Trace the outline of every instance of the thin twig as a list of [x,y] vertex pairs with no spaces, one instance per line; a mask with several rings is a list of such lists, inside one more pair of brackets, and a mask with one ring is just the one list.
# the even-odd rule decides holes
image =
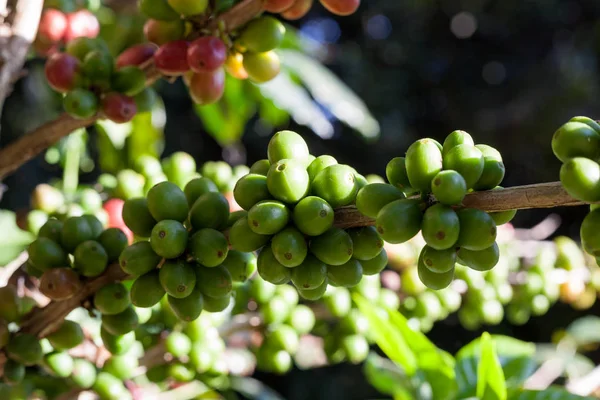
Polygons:
[[582,396],[586,396],[590,395],[600,387],[600,366],[597,366],[591,371],[586,375],[580,378],[569,381],[566,385],[566,389],[570,392],[574,394]]

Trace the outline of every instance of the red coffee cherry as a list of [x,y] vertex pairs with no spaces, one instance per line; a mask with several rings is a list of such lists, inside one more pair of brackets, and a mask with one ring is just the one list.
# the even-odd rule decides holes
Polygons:
[[327,10],[336,15],[343,16],[347,16],[353,14],[357,10],[360,5],[360,0],[320,0],[321,3]]
[[41,41],[48,44],[52,43],[53,44],[61,41],[67,29],[68,21],[64,13],[59,10],[50,8],[43,11],[38,28],[38,36]]
[[297,20],[305,16],[310,10],[313,4],[313,0],[296,0],[293,6],[281,13],[282,17],[288,20]]
[[144,34],[148,41],[152,42],[160,46],[169,42],[182,39],[185,33],[185,26],[183,20],[165,21],[150,19],[146,21],[144,28]]
[[152,43],[144,43],[130,47],[122,52],[116,59],[116,65],[117,69],[127,66],[138,66],[144,63],[148,60],[151,59],[158,48],[158,46]]
[[227,47],[221,39],[213,36],[206,36],[195,40],[190,45],[187,51],[187,60],[190,68],[195,72],[205,72],[212,71],[220,67],[224,64],[227,57]]
[[295,1],[296,0],[267,0],[264,6],[264,9],[269,12],[274,13],[280,13],[288,9],[294,5]]
[[198,104],[203,105],[214,103],[222,97],[224,91],[225,81],[225,72],[223,68],[220,68],[214,71],[195,73],[192,76],[189,83],[190,94],[193,101]]
[[67,92],[75,87],[80,66],[79,60],[75,57],[66,53],[56,53],[47,60],[45,67],[45,74],[49,84],[54,90],[61,92]]
[[137,112],[137,107],[133,98],[122,94],[113,92],[106,95],[102,100],[102,111],[107,118],[116,123],[124,123],[129,121],[134,117]]
[[162,45],[155,53],[153,57],[156,68],[164,75],[175,76],[181,75],[190,69],[187,59],[188,46],[188,42],[184,40],[176,40]]

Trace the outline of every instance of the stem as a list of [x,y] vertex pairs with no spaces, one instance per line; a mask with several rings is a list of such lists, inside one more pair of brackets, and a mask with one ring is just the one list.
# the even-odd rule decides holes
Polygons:
[[65,166],[63,176],[63,191],[69,200],[71,200],[76,191],[78,186],[80,161],[82,150],[82,141],[83,129],[78,129],[67,138]]

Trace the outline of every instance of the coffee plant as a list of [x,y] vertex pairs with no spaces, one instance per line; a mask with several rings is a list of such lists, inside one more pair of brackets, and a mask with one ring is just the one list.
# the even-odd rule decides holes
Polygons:
[[[600,342],[597,319],[589,315],[554,334],[554,344],[539,345],[485,332],[453,355],[439,348],[426,336],[441,321],[453,319],[468,332],[509,322],[515,327],[548,313],[557,302],[581,311],[592,308],[600,291],[600,123],[577,115],[547,137],[555,156],[562,162],[558,182],[502,188],[506,170],[501,153],[461,129],[449,133],[441,143],[432,138],[420,138],[387,162],[383,176],[362,172],[328,154],[319,154],[296,130],[276,130],[255,163],[208,160],[200,161],[184,147],[163,158],[164,106],[156,86],[182,80],[196,111],[218,143],[229,151],[258,107],[260,120],[281,126],[281,112],[324,134],[320,111],[295,80],[303,80],[314,97],[331,106],[329,112],[367,137],[378,129],[360,102],[340,82],[324,88],[309,76],[329,77],[322,67],[298,55],[299,38],[290,22],[304,18],[317,3],[337,18],[357,12],[361,0],[142,0],[135,2],[45,1],[43,8],[28,10],[40,19],[31,45],[36,57],[44,59],[44,76],[50,88],[59,94],[65,113],[0,150],[0,178],[47,148],[46,159],[63,173],[61,178],[38,184],[31,193],[29,209],[4,225],[19,251],[1,256],[6,265],[0,274],[0,399],[76,399],[86,395],[105,400],[232,398],[282,398],[252,375],[257,372],[283,376],[293,370],[345,364],[360,365],[365,378],[381,395],[396,399],[588,399],[598,389],[597,368],[583,353]],[[580,227],[581,244],[566,236],[527,238],[511,224],[518,210],[579,205],[590,208]],[[119,6],[134,8],[143,38],[115,47],[116,36],[103,36],[108,16],[120,12]],[[363,124],[328,102],[333,94],[345,93],[350,111],[366,114]],[[541,375],[558,358],[563,367],[550,379]],[[303,115],[296,99],[315,110]],[[91,170],[99,172],[92,181],[80,179]]]

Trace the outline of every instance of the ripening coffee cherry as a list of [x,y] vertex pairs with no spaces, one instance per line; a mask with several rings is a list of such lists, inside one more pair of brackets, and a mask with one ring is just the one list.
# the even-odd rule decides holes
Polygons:
[[144,43],[135,45],[125,50],[117,57],[116,62],[116,68],[119,69],[126,66],[138,66],[142,64],[151,59],[158,48],[157,44],[151,43]]
[[227,72],[233,77],[240,80],[244,80],[248,78],[248,74],[243,65],[243,61],[244,57],[241,53],[233,53],[228,56],[224,65]]
[[138,2],[138,6],[141,12],[150,18],[163,21],[167,21],[176,20],[180,18],[179,13],[172,8],[167,0],[141,0]]
[[207,8],[208,4],[208,0],[167,0],[169,6],[178,13],[184,16],[192,16],[201,14],[205,12]]
[[273,13],[281,13],[285,11],[293,6],[295,2],[295,0],[267,0],[264,6],[265,11]]
[[98,36],[100,29],[100,25],[98,20],[94,14],[87,10],[83,9],[67,15],[67,27],[64,36],[64,41],[68,43],[75,38],[82,37],[94,38]]
[[189,46],[187,53],[187,61],[191,69],[195,72],[204,72],[213,71],[220,67],[224,64],[227,57],[227,48],[223,41],[220,38],[212,36],[204,36],[193,41]]
[[267,82],[275,78],[279,73],[281,68],[280,64],[280,60],[277,54],[272,51],[261,53],[245,53],[243,61],[243,65],[248,74],[249,78],[256,83],[262,83]]
[[118,93],[112,92],[114,93],[107,93],[102,100],[102,111],[107,118],[116,123],[124,123],[129,121],[134,117],[137,112],[137,108],[135,102],[131,97]]
[[248,51],[255,52],[264,52],[272,50],[278,47],[283,40],[286,31],[284,25],[276,18],[269,16],[264,16],[251,21],[243,30],[238,40],[239,44]]
[[289,8],[280,14],[284,19],[291,20],[297,20],[305,16],[310,10],[313,4],[313,0],[296,0],[294,4]]
[[406,170],[411,187],[418,190],[426,192],[430,190],[432,180],[442,169],[442,154],[435,141],[429,138],[425,138],[414,142],[408,149],[406,153]]
[[72,268],[69,267],[65,268],[54,268],[47,271],[42,275],[40,282],[40,290],[44,295],[53,300],[58,301],[66,300],[81,290],[82,284],[77,273]]
[[320,0],[321,3],[327,10],[336,15],[343,16],[347,16],[355,13],[360,5],[360,0]]
[[207,72],[198,72],[193,74],[189,84],[190,96],[195,103],[202,105],[211,104],[217,102],[222,96],[224,92],[225,82],[225,73],[223,68],[216,69],[218,70]]
[[146,36],[147,40],[160,46],[169,42],[181,39],[185,33],[185,24],[183,20],[166,21],[162,21],[154,19],[149,19],[144,25],[144,35]]
[[156,51],[153,57],[156,68],[164,75],[175,76],[181,75],[190,69],[187,59],[188,42],[184,40],[176,40],[164,44]]
[[75,118],[84,119],[92,117],[97,113],[99,105],[98,99],[94,93],[88,90],[80,89],[76,89],[69,92],[63,99],[63,106],[65,111]]
[[80,63],[78,59],[71,55],[66,53],[56,53],[47,60],[45,67],[45,76],[50,86],[55,90],[59,92],[67,92],[73,89],[76,85],[80,68]]
[[50,8],[43,11],[38,28],[38,37],[42,43],[49,43],[53,44],[61,41],[66,31],[68,22],[64,13],[59,10]]

